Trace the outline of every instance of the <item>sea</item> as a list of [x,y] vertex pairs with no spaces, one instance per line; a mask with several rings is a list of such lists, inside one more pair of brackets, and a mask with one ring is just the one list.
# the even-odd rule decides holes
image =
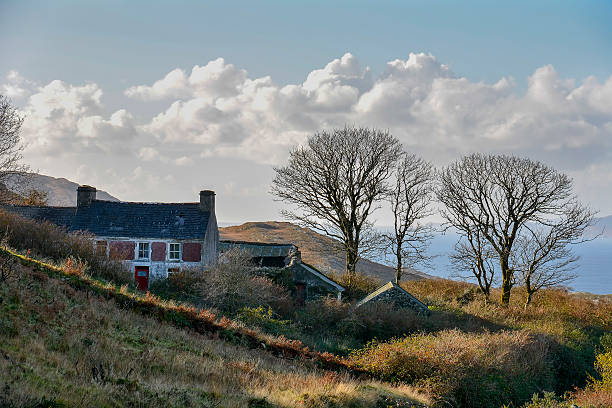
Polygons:
[[[579,292],[588,292],[596,294],[612,294],[612,237],[600,237],[588,242],[572,246],[574,253],[580,257],[576,268],[572,273],[577,277],[564,285],[571,290]],[[449,255],[458,239],[457,235],[451,233],[444,235],[436,235],[431,243],[429,250],[430,254],[435,256],[431,262],[431,268],[417,268],[428,274],[445,278],[456,279],[457,272],[450,266]]]

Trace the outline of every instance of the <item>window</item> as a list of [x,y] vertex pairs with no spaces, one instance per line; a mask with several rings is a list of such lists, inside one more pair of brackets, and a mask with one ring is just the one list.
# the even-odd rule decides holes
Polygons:
[[167,273],[167,277],[169,278],[174,274],[179,272],[179,268],[168,268]]
[[139,243],[138,244],[138,259],[149,259],[149,256],[150,246],[148,242],[141,242]]
[[99,240],[95,242],[95,250],[96,254],[106,256],[107,242],[108,241],[103,240]]
[[180,260],[180,243],[170,243],[169,246],[169,260],[173,261],[177,261]]

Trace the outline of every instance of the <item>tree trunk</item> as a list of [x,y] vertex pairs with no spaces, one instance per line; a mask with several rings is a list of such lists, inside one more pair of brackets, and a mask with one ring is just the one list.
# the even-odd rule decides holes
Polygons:
[[509,304],[512,285],[512,270],[509,266],[508,261],[508,255],[502,255],[500,261],[500,267],[502,275],[502,285],[501,304],[504,306],[508,306]]
[[528,291],[528,293],[525,305],[524,304],[524,309],[527,309],[528,305],[531,303],[533,296],[534,292],[532,291]]
[[397,258],[396,262],[395,281],[396,284],[399,284],[402,274],[402,264],[403,266],[402,257],[400,251],[401,249],[398,248],[398,252],[396,254],[396,258]]
[[348,279],[348,283],[350,286],[353,282],[353,279],[356,273],[356,266],[358,258],[355,250],[351,249],[346,249],[346,269],[345,273],[347,274]]

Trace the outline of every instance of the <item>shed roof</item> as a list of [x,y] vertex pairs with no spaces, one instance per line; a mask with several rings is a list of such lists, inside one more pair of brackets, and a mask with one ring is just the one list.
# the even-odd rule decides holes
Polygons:
[[69,231],[87,231],[97,236],[118,237],[124,237],[190,239],[204,239],[211,212],[202,212],[198,203],[156,203],[118,202],[95,200],[89,206],[77,207],[49,207],[2,205],[0,208],[28,218],[39,220],[45,220],[65,228]]
[[228,240],[221,240],[219,243],[219,251],[224,252],[234,247],[247,252],[254,257],[286,257],[291,253],[292,248],[296,248],[296,246],[292,244],[270,243],[240,241]]
[[391,281],[389,282],[380,287],[365,297],[357,303],[356,307],[361,306],[366,303],[378,300],[384,296],[380,296],[388,292],[393,292],[399,294],[403,297],[409,300],[409,302],[413,308],[426,313],[429,314],[430,312],[429,308],[423,303],[407,291],[402,288],[398,285]]
[[333,287],[339,292],[342,292],[346,289],[340,285],[329,278],[315,268],[307,264],[302,262],[303,263],[296,264],[312,274]]

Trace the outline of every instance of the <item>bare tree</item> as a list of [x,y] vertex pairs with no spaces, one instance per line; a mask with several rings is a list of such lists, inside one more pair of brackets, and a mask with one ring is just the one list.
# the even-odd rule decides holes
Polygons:
[[[496,253],[484,238],[477,229],[469,229],[465,230],[459,242],[455,245],[454,250],[450,257],[451,263],[458,272],[470,271],[472,275],[476,278],[479,288],[485,297],[485,302],[489,301],[491,287],[496,281],[495,265]],[[469,276],[459,275],[463,278],[468,278]]]
[[517,280],[525,285],[527,294],[525,304],[525,308],[530,304],[536,292],[543,288],[557,286],[569,282],[577,276],[573,273],[580,258],[572,252],[570,245],[586,242],[597,238],[597,235],[586,239],[584,232],[594,224],[594,212],[577,204],[563,210],[563,216],[558,219],[543,226],[534,226],[526,225],[517,242],[517,250],[513,252],[512,262],[517,275]]
[[436,195],[446,208],[441,211],[449,225],[455,227],[463,236],[467,236],[468,231],[477,231],[488,243],[497,255],[502,282],[501,304],[505,305],[509,304],[511,289],[514,284],[514,269],[510,263],[516,241],[521,231],[529,225],[550,225],[552,221],[563,217],[565,209],[574,207],[589,211],[577,204],[577,199],[572,193],[572,180],[567,176],[539,162],[513,156],[473,154],[463,158],[443,169],[440,175],[440,185]]
[[275,168],[276,174],[270,191],[280,199],[293,205],[296,209],[282,211],[286,217],[300,224],[339,240],[342,244],[346,259],[346,272],[351,282],[356,270],[356,264],[366,249],[370,249],[371,237],[375,237],[368,221],[378,202],[388,190],[387,182],[397,161],[401,154],[401,146],[398,140],[387,132],[373,129],[346,127],[345,128],[319,132],[309,137],[305,145],[291,151],[288,166]]
[[[23,118],[7,97],[0,95],[0,184],[6,192],[6,186],[10,183],[20,185],[24,185],[29,167],[21,162],[24,146],[21,139],[20,132],[23,122]],[[4,193],[0,192],[0,200],[10,201],[15,194]]]
[[404,154],[395,168],[395,184],[389,193],[388,199],[394,218],[394,230],[383,235],[387,244],[386,248],[394,256],[395,276],[395,283],[400,282],[404,265],[412,266],[419,263],[425,263],[431,259],[426,252],[433,235],[433,229],[428,225],[418,222],[432,213],[429,205],[433,194],[433,185],[434,171],[432,165],[424,160],[412,154]]

